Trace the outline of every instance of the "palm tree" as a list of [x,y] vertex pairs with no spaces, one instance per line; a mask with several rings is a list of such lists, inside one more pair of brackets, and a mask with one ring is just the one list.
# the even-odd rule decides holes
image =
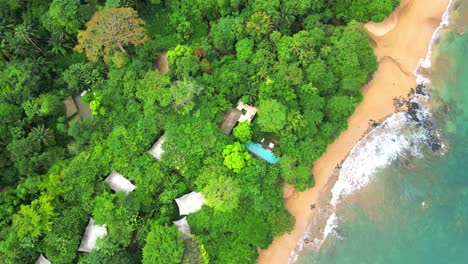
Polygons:
[[[35,57],[38,50],[42,51],[36,44],[34,39],[36,38],[35,33],[29,34],[24,26],[20,25],[12,28],[10,24],[0,23],[0,58],[6,60],[10,60],[16,58],[26,58]],[[33,48],[35,44],[37,48]]]
[[49,128],[45,128],[45,126],[44,125],[40,125],[38,126],[33,128],[30,133],[31,138],[44,146],[47,146],[55,142],[55,139],[53,131]]
[[246,29],[249,34],[256,40],[259,40],[264,36],[270,33],[270,32],[273,27],[272,23],[269,16],[266,12],[262,11],[258,11],[254,13],[250,16],[250,17],[246,24]]
[[253,82],[248,84],[248,87],[244,93],[243,99],[245,100],[245,103],[255,104],[258,98],[258,82]]
[[33,51],[28,44],[22,40],[18,39],[13,36],[13,34],[8,34],[6,37],[6,50],[7,48],[9,54],[9,58],[17,58],[19,57],[24,59],[27,58],[32,57],[32,55],[36,52],[33,52]]
[[0,36],[0,60],[8,60],[11,56],[11,48],[10,50],[9,44],[5,39],[4,35]]
[[321,48],[320,53],[321,57],[325,59],[329,56],[329,53],[330,55],[332,51],[332,47],[329,45],[323,45]]
[[6,32],[13,32],[14,26],[14,24],[9,21],[5,20],[0,20],[0,33],[2,33],[2,34]]
[[18,24],[14,29],[14,36],[19,39],[21,39],[25,41],[33,46],[39,51],[43,54],[45,54],[43,50],[36,43],[39,38],[37,34],[35,29],[34,29],[30,26],[26,24]]
[[294,22],[296,18],[293,13],[287,6],[281,4],[277,18],[280,25],[282,24],[286,27],[284,28],[289,28]]
[[293,54],[298,58],[299,62],[304,63],[308,62],[309,61],[316,56],[316,53],[313,47],[312,43],[310,43],[310,38],[293,38],[293,40],[290,46],[290,49]]
[[67,34],[63,32],[58,32],[60,33],[53,33],[50,38],[48,42],[49,50],[49,52],[56,55],[60,54],[65,55],[67,51],[72,49],[72,45],[68,42],[69,38]]
[[5,20],[0,20],[0,59],[4,60],[8,60],[12,55],[11,50],[11,46],[8,40],[12,38],[13,34],[14,24],[10,23]]

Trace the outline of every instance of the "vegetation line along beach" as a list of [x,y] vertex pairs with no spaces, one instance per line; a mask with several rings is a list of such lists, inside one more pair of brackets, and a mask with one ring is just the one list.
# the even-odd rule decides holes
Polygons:
[[310,205],[319,202],[321,190],[325,187],[335,168],[346,156],[352,148],[369,128],[369,120],[381,120],[394,112],[393,98],[407,95],[410,88],[414,88],[416,84],[416,77],[414,73],[421,58],[425,58],[432,35],[441,22],[441,18],[450,1],[402,0],[399,7],[385,20],[380,23],[368,23],[364,26],[368,31],[374,51],[379,62],[379,67],[372,80],[363,89],[364,100],[358,105],[355,112],[348,120],[349,126],[327,149],[326,153],[316,161],[313,167],[313,172],[316,182],[316,186],[303,192],[291,192],[291,187],[285,186],[286,206],[296,219],[296,225],[291,234],[286,234],[274,240],[267,250],[261,250],[258,263],[262,264],[277,263],[288,263],[291,253],[295,248],[311,221],[316,211],[310,209]]

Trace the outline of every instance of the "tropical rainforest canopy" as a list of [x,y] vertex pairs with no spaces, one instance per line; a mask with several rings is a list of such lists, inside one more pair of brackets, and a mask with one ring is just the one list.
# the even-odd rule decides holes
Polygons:
[[[314,185],[311,165],[347,126],[347,119],[362,98],[360,90],[377,69],[377,62],[361,22],[383,20],[400,1],[396,0],[189,0],[179,1],[149,0],[0,0],[0,218],[0,263],[33,263],[42,253],[53,263],[255,263],[259,248],[267,248],[273,238],[293,229],[294,219],[284,206],[281,189],[284,183],[293,184],[299,192]],[[172,221],[180,219],[174,199],[192,191],[203,192],[207,203],[202,210],[188,216],[193,239],[183,240]],[[229,135],[224,135],[220,126],[225,112],[236,105],[239,100],[258,107],[258,114],[251,124],[242,123]],[[78,253],[77,249],[90,217],[99,225],[106,223],[108,234],[91,253]],[[269,164],[250,155],[242,144],[250,140],[258,142],[266,136],[279,142],[273,151],[280,159],[277,164]],[[65,115],[64,99],[80,94],[84,90],[88,91],[81,100],[90,107],[93,115],[76,122]],[[113,169],[135,183],[136,189],[128,195],[113,192],[103,181]],[[153,143],[165,133],[164,154],[159,162],[147,152]],[[158,52],[167,52],[170,72],[163,74],[156,69]]]

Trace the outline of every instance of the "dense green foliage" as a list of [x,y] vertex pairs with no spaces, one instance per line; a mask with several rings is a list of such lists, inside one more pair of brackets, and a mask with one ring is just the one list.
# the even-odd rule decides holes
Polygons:
[[182,239],[179,232],[175,226],[161,226],[157,224],[153,224],[149,233],[146,239],[146,243],[143,249],[143,256],[142,263],[147,264],[177,264],[181,262],[183,255],[183,246]]
[[244,121],[240,123],[234,128],[232,133],[234,137],[242,143],[246,143],[252,139],[253,134],[252,129],[252,125],[251,123],[247,121]]
[[346,21],[349,21],[354,19],[360,21],[366,21],[371,20],[377,22],[379,22],[383,20],[400,3],[400,0],[376,0],[372,1],[360,0],[336,0],[333,8],[336,13],[337,17]]
[[[53,263],[170,263],[232,263],[255,263],[259,248],[266,248],[275,237],[293,229],[294,218],[283,206],[282,183],[294,184],[299,191],[314,185],[311,165],[347,125],[347,120],[361,99],[360,89],[372,76],[378,65],[365,33],[357,21],[382,20],[399,2],[390,0],[354,1],[254,0],[244,1],[82,0],[16,1],[0,0],[0,164],[0,263],[33,263],[42,252]],[[174,199],[191,191],[201,191],[206,196],[206,204],[201,211],[188,216],[193,238],[184,242],[171,222],[180,218]],[[240,123],[232,135],[224,135],[219,127],[224,112],[239,100],[259,107],[257,117],[252,123]],[[265,136],[278,141],[274,151],[281,161],[276,165],[271,165],[250,155],[242,144],[250,140],[258,141]],[[109,234],[98,243],[98,250],[87,253],[76,252],[90,216],[99,224],[106,224]],[[91,109],[93,115],[74,122],[65,116],[64,98],[80,94],[84,89],[89,91],[82,99]],[[113,192],[103,181],[112,170],[120,172],[138,187],[128,195]],[[162,160],[156,161],[147,151],[162,133],[166,138]],[[162,75],[156,68],[157,53],[167,51],[171,71]]]

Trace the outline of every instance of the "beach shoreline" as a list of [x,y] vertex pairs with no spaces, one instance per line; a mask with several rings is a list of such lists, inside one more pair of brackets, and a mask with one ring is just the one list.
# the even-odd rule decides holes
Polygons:
[[[429,3],[425,0],[402,0],[400,5],[383,23],[367,23],[365,27],[369,33],[371,43],[379,63],[379,67],[373,78],[362,90],[364,99],[357,107],[355,111],[348,121],[348,129],[341,134],[327,149],[326,153],[314,163],[313,172],[316,183],[315,187],[302,192],[291,191],[290,185],[284,188],[286,206],[296,219],[296,225],[292,232],[275,239],[267,250],[259,250],[260,254],[258,260],[258,264],[284,264],[289,262],[291,253],[303,237],[306,231],[320,208],[311,208],[311,205],[318,204],[326,200],[332,184],[337,180],[337,165],[343,161],[354,146],[366,133],[369,129],[369,120],[382,120],[394,112],[393,97],[406,97],[410,88],[415,88],[417,77],[415,73],[420,64],[421,59],[425,59],[434,33],[441,23],[442,16],[446,10],[451,0],[442,0]],[[324,228],[323,223],[316,223],[317,228]]]

